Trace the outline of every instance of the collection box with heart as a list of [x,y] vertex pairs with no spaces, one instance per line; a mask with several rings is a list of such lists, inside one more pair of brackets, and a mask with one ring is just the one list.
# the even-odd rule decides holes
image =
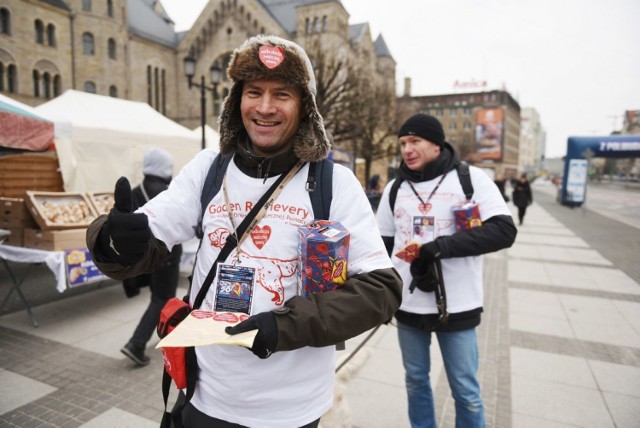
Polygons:
[[338,222],[319,220],[307,226],[299,226],[299,258],[300,266],[298,280],[298,294],[305,297],[315,294],[333,290],[347,281],[347,268],[350,239],[350,234],[344,226]]

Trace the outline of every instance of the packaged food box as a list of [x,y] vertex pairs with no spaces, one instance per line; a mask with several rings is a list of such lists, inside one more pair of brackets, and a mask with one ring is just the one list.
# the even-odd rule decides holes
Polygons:
[[298,294],[307,297],[313,294],[333,290],[347,281],[347,267],[350,238],[349,232],[338,222],[320,220],[306,226],[299,227],[299,256],[300,266],[298,280]]
[[88,195],[89,199],[93,206],[95,211],[99,215],[108,214],[115,202],[113,192],[89,192]]
[[24,230],[24,247],[50,251],[59,251],[86,248],[86,228],[62,230],[52,230],[46,231],[28,228]]
[[78,228],[86,228],[97,216],[95,209],[85,193],[27,191],[25,201],[27,208],[41,230],[58,230]]

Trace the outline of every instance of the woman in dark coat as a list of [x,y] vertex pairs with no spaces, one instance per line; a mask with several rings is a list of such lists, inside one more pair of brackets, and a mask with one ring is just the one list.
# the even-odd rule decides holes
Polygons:
[[527,179],[526,174],[522,174],[519,179],[519,180],[515,182],[514,187],[512,194],[512,199],[514,204],[518,209],[519,226],[523,224],[523,220],[526,212],[527,207],[532,203],[532,194],[529,181]]

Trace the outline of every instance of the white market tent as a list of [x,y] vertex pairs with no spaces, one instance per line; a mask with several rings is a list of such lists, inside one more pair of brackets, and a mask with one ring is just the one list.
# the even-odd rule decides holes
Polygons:
[[200,149],[200,139],[189,129],[167,118],[145,103],[125,100],[72,90],[68,90],[63,94],[35,108],[36,112],[46,118],[55,122],[70,122],[70,127],[56,128],[55,144],[66,192],[112,191],[115,183],[120,176],[127,176],[133,186],[142,181],[142,165],[144,152],[151,147],[166,149],[174,158],[174,177],[183,166],[197,154]]
[[[216,151],[219,151],[220,133],[208,125],[205,125],[205,130],[206,148],[212,148]],[[199,126],[192,131],[193,134],[197,136],[201,141],[202,137],[202,126]]]

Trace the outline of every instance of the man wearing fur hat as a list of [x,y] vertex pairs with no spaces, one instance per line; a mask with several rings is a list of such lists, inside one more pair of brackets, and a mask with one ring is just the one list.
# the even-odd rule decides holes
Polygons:
[[[236,346],[210,345],[195,348],[199,369],[195,393],[183,411],[182,418],[187,427],[257,426],[262,427],[315,427],[324,413],[331,407],[335,364],[335,345],[390,319],[399,306],[401,281],[386,253],[383,241],[377,234],[377,225],[364,191],[351,171],[336,164],[333,169],[333,197],[330,208],[330,220],[340,222],[350,233],[347,281],[335,290],[305,298],[296,294],[298,266],[298,227],[313,222],[313,209],[305,186],[310,162],[323,160],[329,152],[330,143],[315,101],[316,84],[310,61],[301,46],[274,36],[257,36],[250,39],[234,52],[227,72],[233,84],[220,118],[220,152],[233,155],[220,190],[208,204],[202,223],[204,238],[197,255],[190,295],[192,305],[221,248],[248,212],[280,176],[295,173],[257,225],[243,236],[233,236],[240,243],[221,264],[249,271],[251,296],[250,318],[230,330],[231,334],[254,329],[258,331],[251,350]],[[173,180],[168,190],[133,214],[117,207],[108,215],[97,219],[88,230],[88,246],[102,271],[116,279],[153,269],[174,245],[192,238],[201,215],[200,195],[208,171],[217,154],[211,150],[202,150]],[[215,278],[200,309],[211,310],[216,307],[219,288]],[[128,183],[116,183],[116,194],[126,201]]]
[[[478,351],[476,327],[480,322],[483,294],[483,261],[481,255],[511,246],[517,233],[509,210],[496,186],[481,169],[470,166],[469,170],[473,191],[472,201],[467,201],[458,172],[459,161],[452,146],[447,143],[441,124],[435,117],[416,113],[401,126],[398,135],[402,160],[397,178],[388,183],[383,192],[377,213],[379,227],[392,260],[404,283],[402,303],[395,316],[398,323],[398,336],[403,360],[408,398],[409,419],[413,428],[436,427],[435,410],[430,378],[430,348],[432,331],[437,337],[455,404],[457,427],[484,427],[484,411],[477,374],[478,366]],[[472,210],[477,207],[482,225],[456,232],[453,209],[464,205]],[[400,251],[413,240],[420,244],[418,257],[411,261]],[[393,202],[389,196],[397,191]],[[480,224],[476,217],[473,225]]]

